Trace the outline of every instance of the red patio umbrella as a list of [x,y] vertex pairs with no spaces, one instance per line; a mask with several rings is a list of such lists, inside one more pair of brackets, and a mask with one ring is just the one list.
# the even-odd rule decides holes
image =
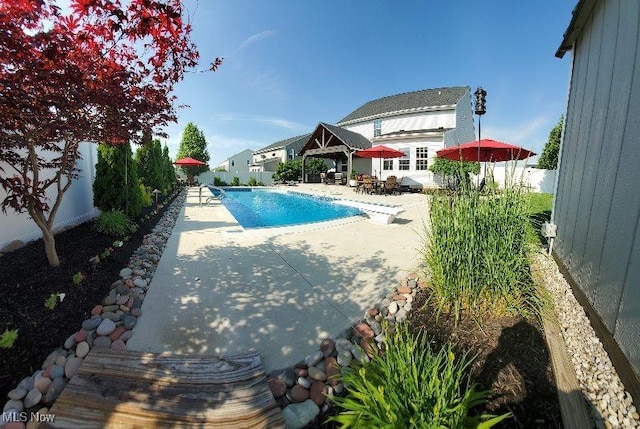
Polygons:
[[173,162],[173,164],[181,166],[199,166],[207,164],[199,160],[190,157],[186,157],[177,160]]
[[536,154],[533,152],[518,146],[513,145],[489,139],[482,139],[482,140],[465,143],[458,146],[448,148],[437,151],[437,157],[472,162],[496,162],[525,159]]
[[382,145],[378,145],[370,148],[354,152],[354,155],[359,157],[366,158],[380,158],[380,171],[382,170],[381,166],[383,158],[395,158],[404,157],[405,153],[389,147]]

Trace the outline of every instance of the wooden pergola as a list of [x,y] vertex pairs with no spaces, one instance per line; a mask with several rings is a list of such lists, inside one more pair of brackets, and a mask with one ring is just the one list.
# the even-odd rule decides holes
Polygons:
[[306,158],[310,156],[320,158],[331,159],[335,161],[340,161],[347,160],[347,170],[349,173],[352,169],[354,152],[364,149],[370,148],[372,144],[369,140],[360,134],[335,126],[320,122],[298,154],[302,157],[302,177],[305,182],[305,164]]

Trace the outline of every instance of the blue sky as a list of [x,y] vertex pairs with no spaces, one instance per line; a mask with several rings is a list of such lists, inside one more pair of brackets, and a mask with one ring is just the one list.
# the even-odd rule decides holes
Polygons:
[[319,121],[334,123],[367,101],[400,93],[447,86],[469,86],[473,92],[479,85],[487,90],[487,112],[482,118],[482,136],[515,144],[540,152],[565,108],[570,72],[570,54],[559,60],[554,55],[571,18],[571,12],[578,0],[452,0],[444,1],[322,0],[185,0],[185,5],[193,26],[193,39],[199,48],[203,67],[218,56],[226,58],[217,73],[191,73],[176,87],[177,103],[191,106],[178,111],[179,121],[166,128],[171,157],[175,156],[183,130],[188,122],[194,122],[205,135],[211,157],[210,166],[214,167],[228,157],[245,149],[258,149],[279,140],[312,131]]

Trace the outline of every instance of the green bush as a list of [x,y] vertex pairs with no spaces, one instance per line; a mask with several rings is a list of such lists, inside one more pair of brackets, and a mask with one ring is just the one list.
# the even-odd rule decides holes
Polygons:
[[248,181],[248,186],[257,186],[258,184],[257,179],[255,177],[251,176]]
[[135,217],[142,211],[142,199],[136,163],[133,159],[129,142],[123,145],[113,146],[102,144],[98,145],[98,161],[96,165],[96,177],[93,184],[94,200],[94,205],[102,211],[107,211],[115,209],[124,211],[128,216]]
[[486,402],[490,393],[486,391],[477,391],[469,382],[467,371],[471,361],[466,355],[456,359],[450,345],[437,352],[432,351],[430,344],[424,334],[411,335],[406,323],[397,326],[394,333],[388,333],[385,343],[385,352],[373,358],[371,362],[355,369],[345,368],[340,376],[348,392],[346,397],[331,397],[340,410],[338,415],[329,419],[341,424],[343,428],[458,428],[466,427],[489,428],[511,416],[507,414],[497,417],[489,415],[471,416],[472,408]]
[[153,203],[153,198],[146,186],[141,183],[140,185],[141,195],[141,202],[143,207],[148,207],[152,205]]
[[291,160],[286,162],[278,164],[274,173],[273,174],[273,180],[285,182],[286,181],[297,181],[301,177],[302,173],[302,165],[301,160]]
[[233,177],[231,184],[231,186],[239,186],[241,185],[239,177]]
[[540,307],[530,273],[527,252],[526,230],[528,221],[527,205],[519,187],[511,187],[498,194],[485,195],[475,190],[467,190],[447,196],[434,196],[431,203],[431,229],[426,234],[425,258],[431,275],[431,285],[440,308],[449,308],[457,313],[463,308],[480,314],[489,310],[494,314],[517,313],[527,316]]
[[214,177],[214,186],[228,186],[228,184],[220,178],[218,177]]
[[138,226],[131,221],[121,210],[109,210],[111,211],[102,212],[96,222],[96,227],[98,231],[105,235],[120,236],[125,236],[136,231]]

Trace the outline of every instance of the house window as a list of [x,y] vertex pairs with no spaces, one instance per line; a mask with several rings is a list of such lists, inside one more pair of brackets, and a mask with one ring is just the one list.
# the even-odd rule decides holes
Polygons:
[[374,121],[374,137],[380,136],[381,135],[382,121],[381,119],[377,119],[375,120]]
[[428,170],[428,148],[426,147],[420,147],[416,148],[416,170]]
[[393,170],[393,159],[387,159],[383,160],[383,169],[384,171]]
[[232,159],[231,164],[232,167],[235,166],[235,161],[233,160]]
[[399,170],[404,171],[408,171],[410,168],[409,149],[405,149],[400,151],[404,152],[405,156],[399,159],[398,171]]
[[293,160],[295,157],[295,150],[293,149],[289,149],[288,159],[291,160]]

